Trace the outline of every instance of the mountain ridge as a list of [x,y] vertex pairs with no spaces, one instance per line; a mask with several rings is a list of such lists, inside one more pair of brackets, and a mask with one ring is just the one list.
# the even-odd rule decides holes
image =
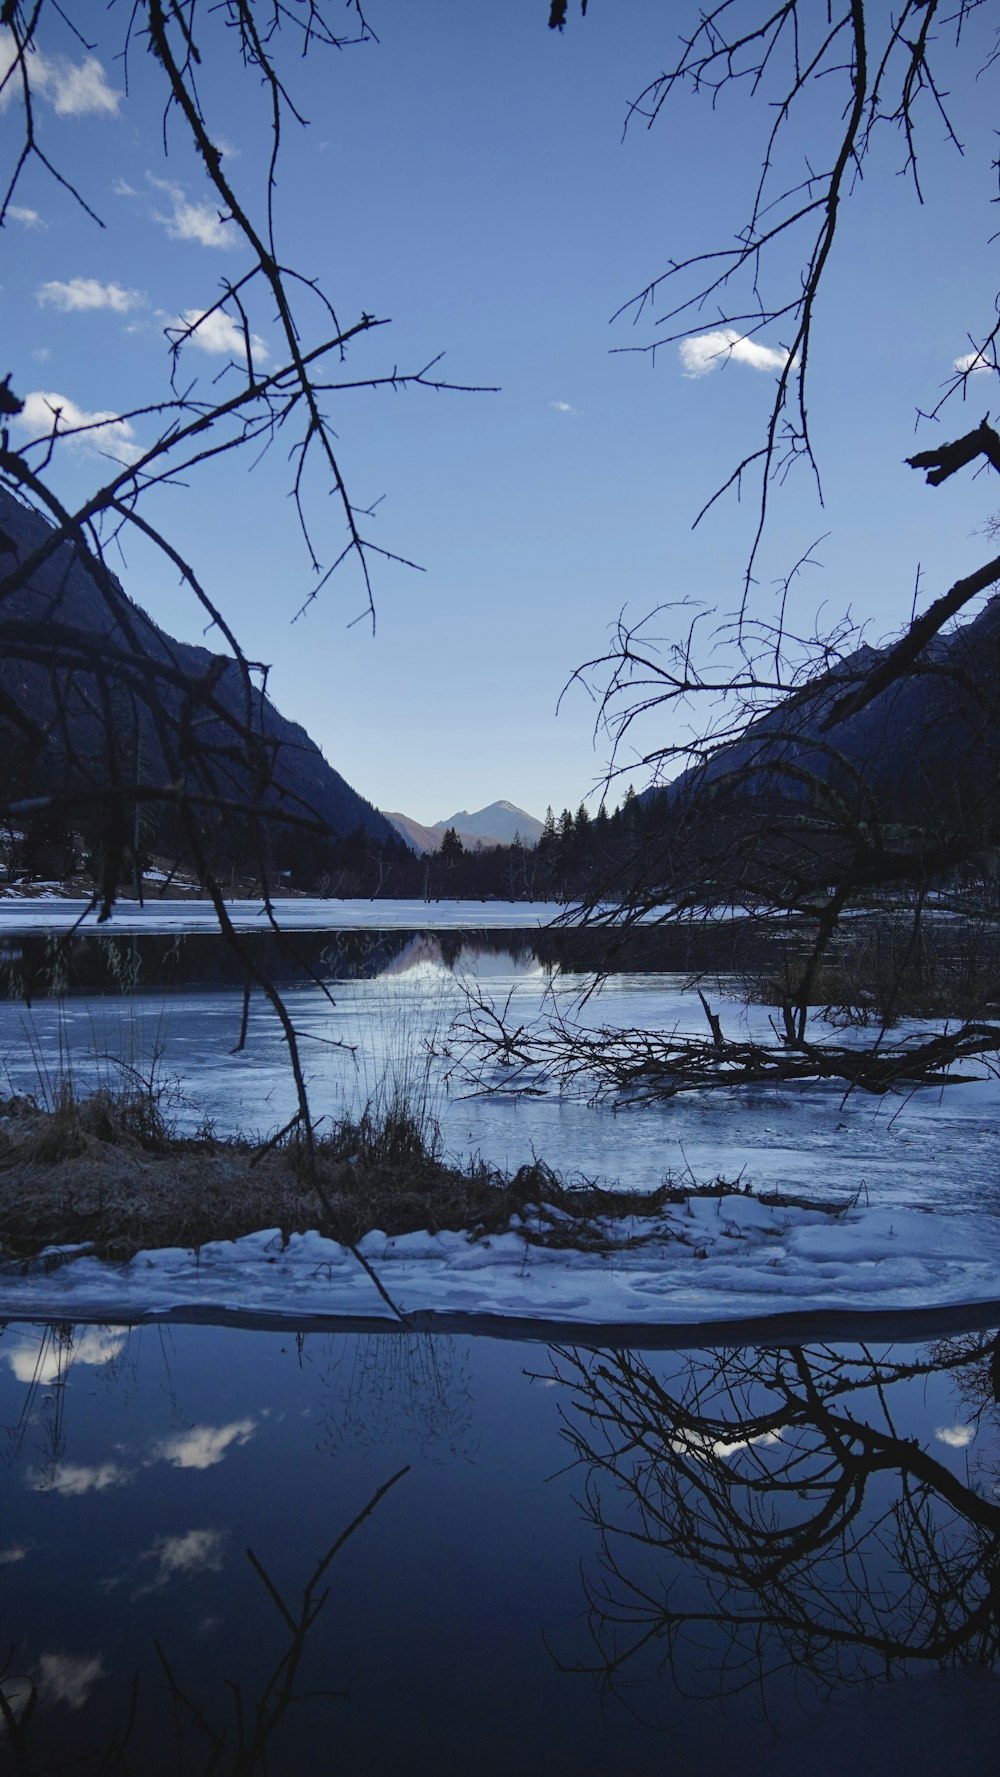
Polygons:
[[466,850],[474,850],[478,844],[486,848],[513,844],[516,834],[524,845],[534,846],[543,831],[543,823],[507,800],[499,800],[471,813],[465,810],[429,826],[400,811],[383,811],[385,817],[413,851],[433,854],[439,851],[447,830],[454,829]]

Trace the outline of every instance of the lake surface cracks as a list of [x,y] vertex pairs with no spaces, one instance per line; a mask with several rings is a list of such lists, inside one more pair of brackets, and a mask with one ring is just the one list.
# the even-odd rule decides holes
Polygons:
[[742,1347],[664,1352],[599,1349],[389,1332],[311,1334],[165,1325],[138,1328],[8,1326],[0,1339],[4,1708],[10,1771],[136,1772],[417,1773],[797,1772],[995,1770],[1000,1638],[1000,1345],[992,1329],[923,1343]]

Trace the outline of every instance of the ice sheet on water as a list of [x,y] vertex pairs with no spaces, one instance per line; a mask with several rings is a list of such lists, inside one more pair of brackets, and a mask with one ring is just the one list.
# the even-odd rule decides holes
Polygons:
[[[541,902],[382,900],[346,900],[304,897],[277,901],[273,907],[281,928],[288,931],[416,930],[427,931],[539,929],[567,913],[564,905]],[[98,914],[90,902],[51,893],[7,897],[0,900],[0,933],[59,932],[81,923],[83,930],[101,930],[110,935],[211,932],[218,928],[213,904],[203,899],[165,900],[153,895],[142,904],[124,895],[117,901],[109,919],[98,926]],[[269,918],[262,902],[254,900],[227,900],[227,911],[234,926],[241,931],[266,930]],[[59,884],[40,885],[55,890]]]

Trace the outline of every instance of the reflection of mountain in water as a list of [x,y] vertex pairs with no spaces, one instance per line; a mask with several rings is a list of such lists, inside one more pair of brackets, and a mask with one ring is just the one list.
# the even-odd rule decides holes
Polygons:
[[[776,949],[796,938],[781,925],[737,921],[680,928],[637,927],[624,933],[574,927],[429,931],[397,929],[275,933],[268,929],[241,935],[256,964],[279,986],[406,974],[423,964],[461,974],[527,974],[537,969],[579,972],[734,971],[776,959]],[[216,933],[107,935],[91,930],[61,934],[20,934],[0,939],[0,998],[18,999],[91,992],[121,993],[147,989],[244,987],[246,976],[239,954]]]
[[[414,933],[398,952],[378,973],[382,976],[404,976],[418,969],[443,970],[459,976],[474,975],[480,978],[496,973],[506,976],[536,973],[541,966],[535,947],[530,937],[526,939],[515,933],[482,934],[472,938],[459,933]],[[494,948],[494,943],[483,940],[501,940],[503,946]]]

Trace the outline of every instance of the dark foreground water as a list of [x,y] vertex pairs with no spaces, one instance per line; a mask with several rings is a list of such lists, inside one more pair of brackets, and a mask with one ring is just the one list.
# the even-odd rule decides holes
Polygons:
[[1000,1618],[1000,1345],[982,1332],[925,1345],[612,1352],[441,1336],[270,1333],[189,1326],[49,1329],[8,1326],[0,1338],[0,1714],[0,1760],[10,1772],[158,1773],[627,1773],[996,1771]]

